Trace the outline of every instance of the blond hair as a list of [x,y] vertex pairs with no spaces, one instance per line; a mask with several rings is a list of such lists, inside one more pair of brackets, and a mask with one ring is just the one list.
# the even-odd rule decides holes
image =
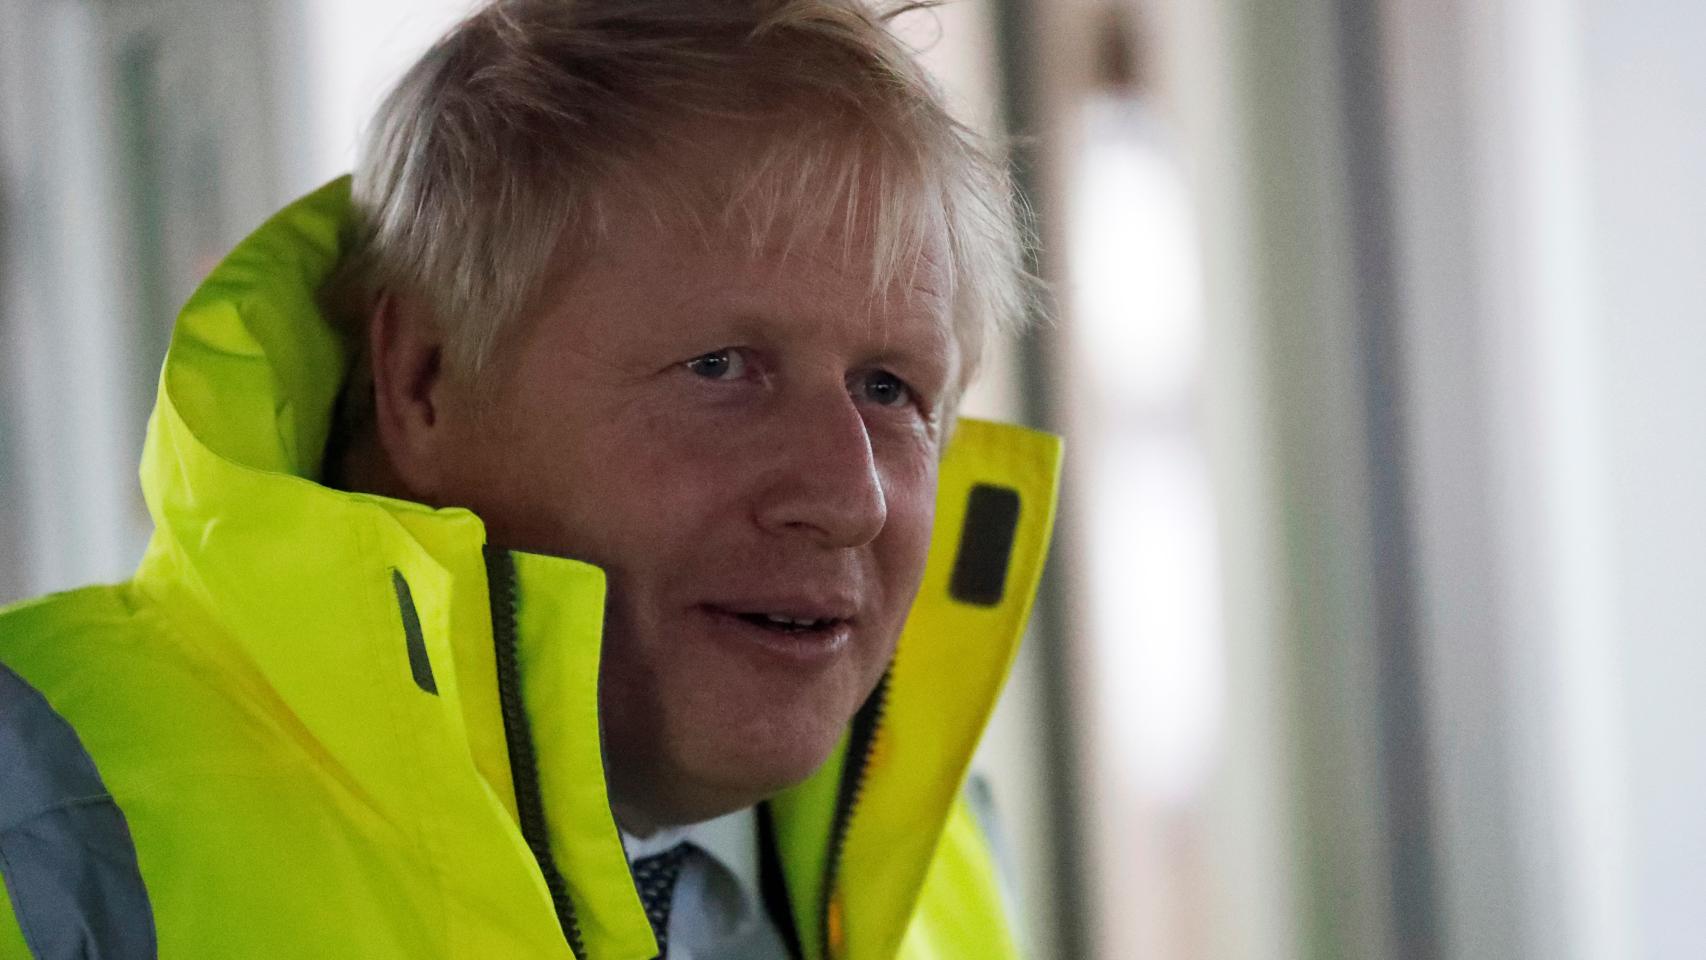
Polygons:
[[[492,0],[455,27],[410,69],[386,98],[368,132],[352,187],[362,232],[353,268],[356,288],[369,299],[385,289],[418,296],[440,326],[451,367],[476,376],[516,324],[538,305],[557,268],[598,242],[612,196],[643,198],[656,211],[702,210],[725,228],[738,228],[758,247],[817,229],[870,236],[872,285],[881,290],[915,269],[933,233],[945,226],[955,329],[966,380],[976,368],[988,330],[1020,327],[1030,310],[1032,283],[1022,266],[1026,232],[1001,155],[949,113],[935,84],[886,24],[901,8],[878,10],[856,0]],[[753,150],[709,195],[681,163],[695,119],[752,133]]]

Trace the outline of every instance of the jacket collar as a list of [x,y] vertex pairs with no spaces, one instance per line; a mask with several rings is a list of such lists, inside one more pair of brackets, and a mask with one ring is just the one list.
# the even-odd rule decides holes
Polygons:
[[[520,852],[517,805],[493,653],[493,595],[482,523],[472,513],[329,489],[315,481],[348,359],[317,298],[349,242],[348,180],[340,179],[282,211],[230,254],[185,306],[174,331],[142,460],[142,487],[157,528],[137,581],[145,591],[185,591],[239,656],[246,696],[273,705],[361,803],[400,821],[419,818],[417,806],[394,801],[430,791],[461,791],[444,809],[488,808],[504,842]],[[815,776],[771,802],[790,898],[809,952],[892,957],[971,755],[1014,654],[1040,571],[1052,519],[1059,458],[1058,441],[1029,432],[966,420],[945,456],[932,552],[920,596],[901,640],[874,741],[849,759],[846,744]],[[550,852],[563,874],[583,937],[602,956],[650,956],[651,939],[608,806],[599,744],[596,683],[605,584],[600,570],[575,560],[509,553],[515,597],[517,658],[541,790],[549,797]],[[973,603],[961,596],[969,570],[961,543],[989,519],[973,508],[979,488],[1012,492],[1017,503],[1006,533],[1011,559]],[[861,782],[842,853],[831,852],[830,834],[849,770]],[[398,579],[405,585],[434,691],[422,687]],[[408,824],[430,848],[432,829],[471,830],[468,824]],[[840,878],[836,892],[823,889],[830,869]],[[844,907],[838,890],[860,890]]]

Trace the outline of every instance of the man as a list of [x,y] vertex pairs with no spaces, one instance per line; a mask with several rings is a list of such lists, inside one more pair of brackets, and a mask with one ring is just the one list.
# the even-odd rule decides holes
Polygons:
[[0,617],[0,863],[11,909],[0,909],[0,956],[639,958],[1003,957],[1015,954],[983,836],[958,790],[1022,629],[1050,525],[1058,452],[1052,439],[954,417],[988,329],[1017,318],[1025,301],[1006,183],[877,17],[849,0],[498,0],[459,26],[409,72],[383,107],[357,173],[293,205],[238,247],[183,310],[166,363],[142,467],[156,534],[135,579],[26,604]]

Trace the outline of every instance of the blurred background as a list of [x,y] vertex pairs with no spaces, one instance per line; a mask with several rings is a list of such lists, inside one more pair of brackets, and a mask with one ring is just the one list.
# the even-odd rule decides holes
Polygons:
[[[1054,284],[1056,322],[1000,353],[969,407],[1067,434],[1070,470],[1059,532],[1033,631],[980,759],[1008,829],[1031,955],[1041,960],[1359,958],[1706,958],[1706,435],[1706,4],[1673,0],[966,0],[904,23],[969,121],[1015,140],[1015,160],[1044,238],[1038,268]],[[349,168],[359,130],[385,85],[467,6],[436,0],[0,0],[0,602],[128,574],[149,532],[134,469],[174,309],[229,247],[284,202]]]

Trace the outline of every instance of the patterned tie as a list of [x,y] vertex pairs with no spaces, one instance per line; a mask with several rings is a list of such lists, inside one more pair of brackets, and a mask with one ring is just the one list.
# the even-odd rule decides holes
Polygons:
[[647,915],[655,934],[659,950],[659,958],[667,957],[668,921],[675,887],[687,858],[694,849],[691,843],[683,842],[661,853],[638,859],[631,864],[632,872]]

